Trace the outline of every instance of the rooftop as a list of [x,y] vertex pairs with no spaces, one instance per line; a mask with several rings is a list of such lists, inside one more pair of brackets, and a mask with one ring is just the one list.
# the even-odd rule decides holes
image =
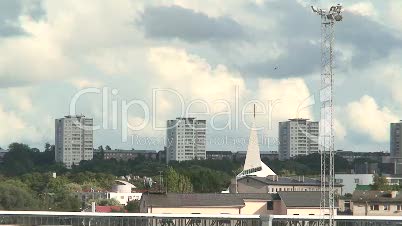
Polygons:
[[394,202],[401,203],[402,201],[402,195],[400,192],[396,191],[371,191],[357,190],[353,192],[352,201],[355,202],[370,202],[385,203]]
[[104,150],[105,154],[106,152],[109,153],[157,153],[157,151],[155,150],[128,150],[116,149],[114,150]]
[[287,207],[320,207],[321,196],[321,192],[309,191],[291,191],[289,192],[278,192],[280,199],[284,202]]
[[[282,177],[278,176],[266,177],[262,177],[248,176],[240,179],[237,181],[241,181],[247,179],[252,179],[265,184],[270,185],[280,184],[281,185],[295,185],[300,184],[314,186],[320,186],[321,184],[320,180],[309,178],[303,176],[293,177]],[[342,185],[338,183],[339,184],[335,184],[335,186],[342,186]]]
[[206,193],[192,193],[186,194],[170,193],[165,194],[143,194],[143,199],[146,200],[149,206],[177,207],[183,207],[206,206],[244,206],[244,199],[267,200],[272,200],[272,196],[269,194],[240,194]]

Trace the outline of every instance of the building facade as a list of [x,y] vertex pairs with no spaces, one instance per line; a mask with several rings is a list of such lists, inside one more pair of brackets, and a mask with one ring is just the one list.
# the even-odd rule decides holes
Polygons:
[[278,151],[280,160],[285,160],[301,155],[307,155],[319,152],[318,140],[319,132],[319,122],[314,122],[307,119],[291,119],[285,122],[279,122],[279,142],[280,142]]
[[93,157],[93,119],[82,116],[66,116],[63,118],[55,120],[55,158],[56,162],[62,162],[67,168],[71,168],[72,165],[77,165],[83,160],[91,160]]
[[343,195],[348,193],[351,194],[355,191],[357,185],[369,185],[373,184],[373,178],[374,174],[335,174],[335,182],[343,185],[342,194]]
[[104,154],[104,159],[110,159],[123,160],[125,161],[130,160],[134,160],[137,158],[142,157],[146,159],[155,160],[157,159],[157,152],[154,150],[106,150],[102,153]]
[[197,159],[206,159],[206,120],[197,120],[194,118],[177,118],[174,120],[167,120],[167,132],[166,139],[167,137],[166,146],[167,144],[166,153],[166,162],[169,163],[169,161],[183,161]]
[[[211,194],[203,193],[179,194],[175,193],[159,194],[143,194],[140,204],[140,213],[165,214],[214,214],[257,215],[319,215],[320,213],[320,192],[280,192],[274,195],[268,194]],[[329,209],[325,208],[323,213],[328,213]],[[336,215],[336,211],[333,213]]]
[[391,123],[390,134],[390,149],[391,157],[394,158],[402,158],[402,119],[400,122],[396,123]]
[[388,192],[384,191],[356,191],[353,193],[352,200],[353,205],[352,209],[353,215],[360,216],[402,216],[402,195],[397,191],[392,191]]
[[[320,191],[321,187],[321,182],[318,180],[302,176],[292,177],[282,177],[275,175],[274,176],[262,177],[249,176],[243,177],[239,179],[233,179],[229,187],[229,193],[268,193],[272,194],[280,192],[313,192]],[[336,194],[342,194],[342,184],[336,183],[334,188]]]

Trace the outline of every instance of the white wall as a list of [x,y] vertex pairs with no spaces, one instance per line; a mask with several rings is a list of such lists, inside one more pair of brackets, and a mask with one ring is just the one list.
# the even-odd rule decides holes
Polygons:
[[142,195],[142,193],[119,193],[111,192],[109,193],[108,194],[108,198],[111,199],[115,199],[121,203],[119,204],[126,205],[128,201],[135,200],[140,200]]
[[339,182],[344,185],[343,189],[342,190],[342,195],[348,193],[353,193],[353,192],[358,184],[361,185],[369,185],[373,183],[373,174],[336,174],[335,176],[336,182]]

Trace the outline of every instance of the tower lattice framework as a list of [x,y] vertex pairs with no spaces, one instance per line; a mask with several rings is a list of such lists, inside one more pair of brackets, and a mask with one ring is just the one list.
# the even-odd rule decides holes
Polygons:
[[338,5],[336,6],[332,6],[329,11],[312,8],[321,18],[321,86],[320,95],[321,109],[320,114],[319,143],[321,158],[321,200],[320,205],[322,220],[320,221],[320,225],[334,226],[335,198],[334,149],[334,127],[333,92],[334,76],[333,72],[334,64],[334,51],[335,31],[334,27],[336,22],[342,20],[341,9],[342,11],[342,6]]

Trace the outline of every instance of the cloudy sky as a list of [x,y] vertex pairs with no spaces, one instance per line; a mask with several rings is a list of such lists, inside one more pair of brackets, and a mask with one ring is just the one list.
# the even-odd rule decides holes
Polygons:
[[[167,120],[181,115],[183,105],[190,108],[191,116],[206,119],[218,128],[208,127],[208,150],[244,150],[244,146],[232,142],[248,136],[248,130],[242,122],[242,111],[251,112],[250,101],[259,101],[257,125],[264,128],[259,133],[269,141],[262,143],[262,150],[277,150],[274,140],[277,136],[277,122],[299,116],[319,121],[320,45],[320,18],[311,12],[310,4],[325,8],[336,2],[331,0],[240,0],[217,1],[207,0],[114,0],[0,0],[0,147],[5,147],[12,141],[24,142],[36,147],[43,147],[45,142],[54,143],[54,119],[70,114],[70,102],[78,92],[88,90],[77,101],[77,112],[93,118],[100,127],[95,133],[95,146],[108,144],[116,148],[133,148],[162,149],[163,127]],[[336,148],[357,151],[389,151],[389,124],[402,118],[402,0],[344,0],[344,21],[336,25],[336,67],[335,76]],[[124,124],[124,102],[134,101],[126,114],[131,129]],[[245,121],[250,125],[250,118],[247,114]],[[128,140],[122,139],[127,132]],[[143,116],[150,113],[150,119]]]

